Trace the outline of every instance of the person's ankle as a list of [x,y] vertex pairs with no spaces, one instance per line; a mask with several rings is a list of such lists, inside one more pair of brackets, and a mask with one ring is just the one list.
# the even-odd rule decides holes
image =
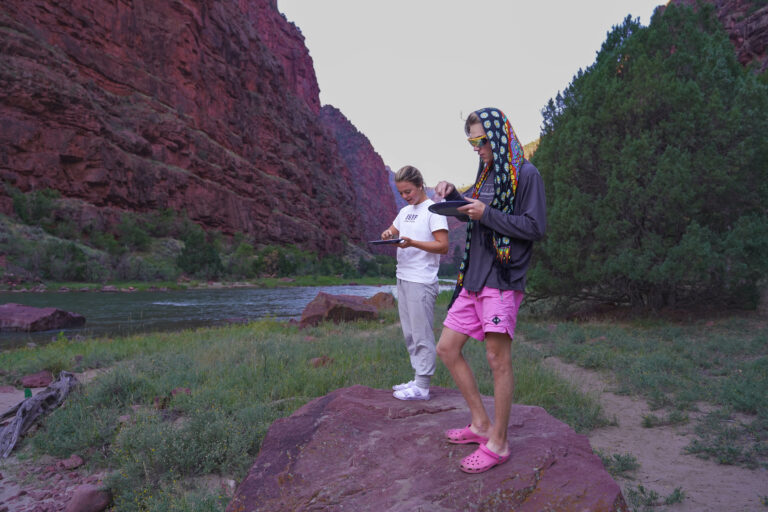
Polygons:
[[492,437],[485,443],[486,448],[492,452],[498,455],[503,456],[507,455],[510,451],[506,440],[499,442],[495,441]]
[[428,376],[422,376],[416,375],[418,376],[415,376],[413,381],[414,385],[419,387],[422,389],[429,389],[431,378]]

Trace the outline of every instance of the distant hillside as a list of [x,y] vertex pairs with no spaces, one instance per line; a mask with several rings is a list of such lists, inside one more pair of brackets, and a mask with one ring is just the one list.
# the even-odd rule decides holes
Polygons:
[[534,141],[524,145],[523,149],[524,153],[526,159],[530,160],[539,146],[540,139],[537,139]]

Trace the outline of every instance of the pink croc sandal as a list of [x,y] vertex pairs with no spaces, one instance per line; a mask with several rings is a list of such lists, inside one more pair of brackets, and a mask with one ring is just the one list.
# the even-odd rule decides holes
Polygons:
[[510,454],[503,456],[497,454],[488,449],[485,444],[480,444],[479,448],[474,452],[462,460],[460,467],[461,470],[467,473],[481,473],[487,471],[496,466],[504,463],[509,459]]
[[459,429],[451,429],[446,431],[445,434],[449,443],[456,444],[467,444],[474,443],[483,444],[487,442],[489,438],[473,433],[470,428],[471,424],[463,428]]

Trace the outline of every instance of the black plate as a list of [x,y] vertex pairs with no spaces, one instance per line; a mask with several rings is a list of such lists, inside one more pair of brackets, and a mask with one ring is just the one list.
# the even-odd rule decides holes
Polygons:
[[446,216],[451,216],[456,217],[460,220],[465,221],[469,220],[468,214],[458,211],[458,208],[470,204],[470,202],[463,200],[450,200],[432,204],[427,208],[434,213]]
[[397,239],[377,240],[373,240],[368,242],[369,244],[376,245],[385,245],[398,244],[403,241],[402,239],[398,238]]

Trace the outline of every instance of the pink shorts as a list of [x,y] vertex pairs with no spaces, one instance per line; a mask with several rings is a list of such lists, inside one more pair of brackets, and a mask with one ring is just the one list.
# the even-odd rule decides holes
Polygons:
[[524,296],[523,291],[513,290],[502,290],[485,287],[479,292],[470,292],[463,288],[448,312],[443,325],[453,330],[481,341],[485,339],[485,333],[492,332],[506,333],[513,339],[518,311]]

